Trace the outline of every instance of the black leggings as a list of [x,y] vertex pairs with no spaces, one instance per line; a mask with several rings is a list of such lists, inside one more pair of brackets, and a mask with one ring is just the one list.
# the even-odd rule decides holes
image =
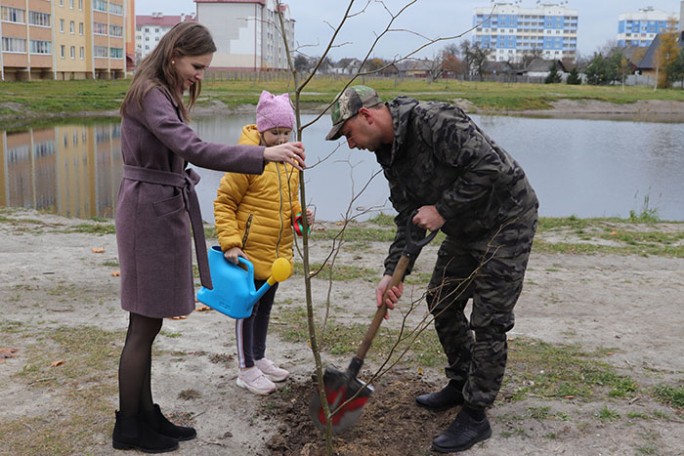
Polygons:
[[130,313],[129,325],[124,346],[120,359],[118,376],[119,386],[119,408],[121,415],[132,416],[144,411],[152,411],[154,407],[151,388],[152,345],[162,326],[162,319],[146,317],[138,314]]

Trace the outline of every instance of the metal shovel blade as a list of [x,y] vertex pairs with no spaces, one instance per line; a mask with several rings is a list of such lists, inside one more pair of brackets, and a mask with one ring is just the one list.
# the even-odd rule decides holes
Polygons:
[[[372,386],[365,383],[355,377],[350,376],[348,372],[343,372],[328,366],[324,373],[324,386],[326,398],[331,415],[332,430],[335,435],[342,433],[353,426],[362,414],[363,407],[368,401],[374,390]],[[317,390],[311,398],[309,412],[312,419],[317,428],[325,430],[327,426],[326,415]]]

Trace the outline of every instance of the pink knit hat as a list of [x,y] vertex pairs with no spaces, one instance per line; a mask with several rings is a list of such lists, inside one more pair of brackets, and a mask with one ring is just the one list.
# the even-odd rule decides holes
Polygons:
[[294,112],[290,102],[289,95],[285,93],[281,95],[274,95],[269,92],[264,90],[261,94],[256,110],[256,118],[257,128],[260,133],[275,128],[286,128],[293,129],[295,122]]

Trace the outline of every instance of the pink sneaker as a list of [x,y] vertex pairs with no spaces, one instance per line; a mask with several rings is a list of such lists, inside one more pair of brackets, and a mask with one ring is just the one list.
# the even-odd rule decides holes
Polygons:
[[262,371],[265,376],[269,378],[273,382],[281,382],[286,380],[289,376],[289,372],[286,370],[279,367],[272,361],[266,358],[264,358],[255,361],[255,365]]
[[259,395],[266,395],[271,393],[276,390],[276,385],[264,375],[264,374],[257,366],[246,369],[241,369],[236,380],[237,385]]

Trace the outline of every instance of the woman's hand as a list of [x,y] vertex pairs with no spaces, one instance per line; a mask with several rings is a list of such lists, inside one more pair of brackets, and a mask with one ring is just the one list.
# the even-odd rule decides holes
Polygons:
[[305,153],[303,144],[300,142],[290,142],[274,146],[268,147],[264,150],[264,158],[268,161],[281,162],[290,164],[299,170],[303,170],[305,167]]

